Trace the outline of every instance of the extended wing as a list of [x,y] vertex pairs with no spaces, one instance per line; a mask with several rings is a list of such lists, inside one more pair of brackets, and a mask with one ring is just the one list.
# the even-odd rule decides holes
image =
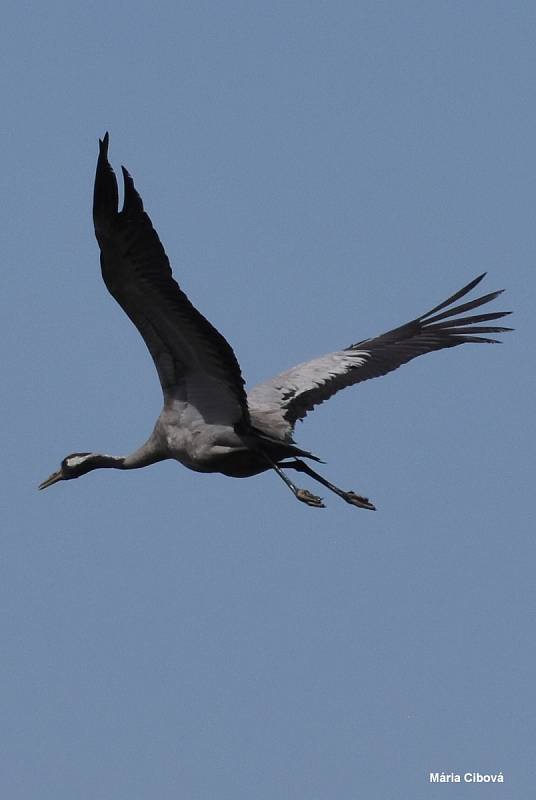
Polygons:
[[125,188],[123,209],[118,213],[118,189],[115,175],[108,161],[108,136],[107,132],[100,144],[95,181],[93,212],[96,237],[100,247],[102,275],[107,288],[129,317],[144,339],[156,366],[166,402],[176,398],[189,402],[207,423],[232,424],[248,420],[247,401],[241,371],[233,350],[223,336],[195,309],[173,278],[168,259],[127,170],[122,168]]
[[289,439],[295,423],[315,407],[342,389],[362,381],[384,375],[420,355],[469,342],[482,343],[496,343],[496,339],[486,338],[480,334],[505,332],[512,329],[480,324],[504,317],[511,312],[496,312],[458,317],[492,300],[502,292],[494,292],[454,307],[447,308],[468,293],[483,279],[485,272],[433,309],[408,323],[377,337],[361,341],[344,349],[298,365],[283,373],[254,387],[247,396],[253,423],[261,427],[263,421]]

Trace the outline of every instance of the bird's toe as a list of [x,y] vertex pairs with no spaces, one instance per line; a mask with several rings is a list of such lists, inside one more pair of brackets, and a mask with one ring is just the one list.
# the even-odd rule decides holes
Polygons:
[[370,502],[368,498],[359,495],[352,491],[349,491],[344,494],[344,498],[348,503],[356,506],[362,508],[370,510],[377,510],[373,503]]
[[298,489],[296,493],[296,497],[301,501],[312,507],[324,508],[325,506],[321,498],[313,494],[305,489]]

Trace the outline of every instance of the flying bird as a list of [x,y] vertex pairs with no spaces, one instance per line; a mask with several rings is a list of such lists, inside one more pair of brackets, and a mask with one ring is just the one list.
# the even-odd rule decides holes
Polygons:
[[498,340],[483,335],[513,330],[488,324],[511,313],[500,311],[465,315],[498,297],[498,291],[455,305],[482,281],[485,272],[428,312],[395,329],[293,367],[246,392],[240,366],[231,346],[219,331],[197,311],[172,276],[169,260],[128,172],[123,166],[124,200],[122,211],[118,211],[118,184],[108,158],[108,132],[100,141],[93,200],[93,215],[103,278],[107,288],[140,332],[154,361],[163,392],[163,408],[147,441],[129,456],[115,456],[90,452],[76,452],[64,458],[59,469],[38,486],[42,490],[60,481],[77,478],[97,468],[136,469],[170,458],[199,473],[220,473],[233,477],[248,477],[273,469],[299,501],[313,507],[325,507],[321,497],[295,485],[286,473],[288,469],[304,473],[351,505],[374,511],[375,507],[365,496],[337,487],[313,469],[307,461],[321,459],[296,444],[293,438],[295,423],[341,389],[390,372],[420,355],[466,343],[494,343]]

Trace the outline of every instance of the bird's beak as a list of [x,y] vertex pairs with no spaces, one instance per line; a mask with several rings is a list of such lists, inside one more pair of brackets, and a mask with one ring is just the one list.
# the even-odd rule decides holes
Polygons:
[[40,490],[47,488],[57,482],[63,479],[63,476],[60,469],[51,475],[37,487]]

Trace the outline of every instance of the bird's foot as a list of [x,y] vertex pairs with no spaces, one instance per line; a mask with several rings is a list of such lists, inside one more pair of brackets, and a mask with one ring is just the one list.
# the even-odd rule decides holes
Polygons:
[[352,491],[349,491],[342,494],[343,499],[350,504],[354,505],[358,507],[370,510],[377,510],[373,503],[370,502],[368,498],[359,495]]
[[325,505],[320,497],[317,496],[305,489],[298,489],[296,492],[297,499],[305,503],[310,506],[320,508],[325,508]]

